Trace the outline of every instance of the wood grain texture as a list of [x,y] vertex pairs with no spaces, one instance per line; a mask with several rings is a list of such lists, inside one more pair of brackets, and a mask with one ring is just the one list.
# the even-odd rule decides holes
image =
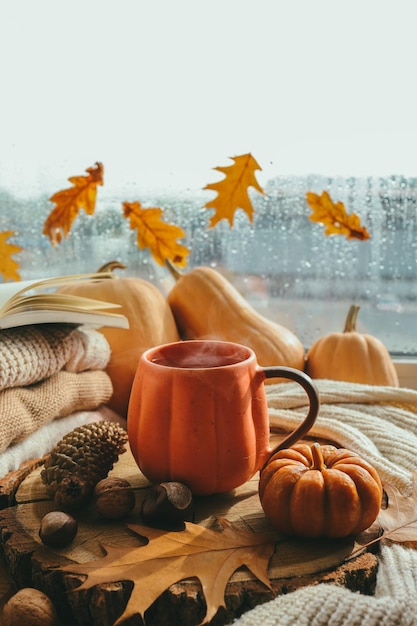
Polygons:
[[[31,471],[22,479],[18,488],[13,487],[15,504],[0,511],[1,550],[11,579],[16,588],[33,585],[48,594],[57,606],[63,624],[90,626],[111,626],[123,610],[132,588],[132,581],[99,585],[89,590],[75,590],[84,577],[62,571],[58,566],[73,562],[84,563],[104,555],[102,544],[137,547],[143,545],[144,540],[126,527],[128,523],[140,523],[140,504],[149,487],[147,479],[141,474],[128,450],[118,461],[111,473],[130,481],[136,492],[136,505],[134,511],[122,521],[103,520],[90,505],[76,515],[79,525],[78,533],[72,545],[62,550],[53,550],[44,546],[38,536],[40,521],[44,514],[55,508],[40,478],[41,466],[34,463]],[[366,594],[373,593],[378,562],[375,554],[363,552],[353,558],[349,558],[355,546],[353,539],[309,541],[285,539],[277,535],[276,548],[269,567],[272,590],[268,589],[245,568],[240,568],[231,578],[226,589],[226,609],[220,608],[210,625],[223,626],[254,606],[271,599],[276,594],[286,593],[303,586],[321,582],[336,583]],[[260,505],[257,491],[258,481],[256,477],[232,492],[215,496],[195,498],[191,521],[214,529],[219,528],[218,517],[224,517],[242,528],[256,532],[272,531]],[[145,613],[146,626],[194,626],[204,620],[205,602],[198,579],[188,579],[171,586]],[[126,626],[145,623],[139,615],[125,621]]]

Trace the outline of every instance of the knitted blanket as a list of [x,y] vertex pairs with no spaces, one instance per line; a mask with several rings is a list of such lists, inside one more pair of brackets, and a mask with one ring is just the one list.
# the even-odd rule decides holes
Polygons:
[[[392,387],[362,385],[333,381],[315,381],[320,395],[321,405],[318,418],[310,431],[309,436],[326,439],[366,457],[377,469],[382,480],[389,482],[407,495],[412,490],[412,478],[411,473],[417,466],[417,391]],[[269,409],[271,429],[289,431],[295,429],[307,412],[307,396],[298,383],[287,383],[279,385],[272,385],[265,387]]]
[[110,398],[113,390],[111,381],[106,372],[99,370],[94,370],[76,373],[60,371],[35,384],[23,387],[9,388],[0,392],[0,452],[4,451],[8,446],[21,440],[38,429],[43,425],[80,410],[93,410],[106,403]]
[[[320,392],[321,406],[318,418],[308,436],[327,439],[362,455],[374,465],[380,474],[382,480],[397,486],[404,495],[409,495],[412,484],[412,471],[417,468],[417,392],[412,390],[353,384],[321,380],[315,381]],[[237,626],[408,626],[417,625],[417,550],[398,544],[382,544],[376,587],[374,596],[365,596],[334,585],[322,584],[306,587],[279,597],[255,608],[233,622]],[[267,386],[266,390],[270,412],[271,429],[286,432],[294,429],[307,412],[307,402],[305,392],[295,383]]]
[[0,330],[0,391],[7,388],[29,385],[44,379],[64,369],[71,372],[79,372],[87,370],[104,370],[110,358],[110,347],[103,334],[93,329],[85,328],[74,328],[70,326],[54,324],[45,325],[31,326]]

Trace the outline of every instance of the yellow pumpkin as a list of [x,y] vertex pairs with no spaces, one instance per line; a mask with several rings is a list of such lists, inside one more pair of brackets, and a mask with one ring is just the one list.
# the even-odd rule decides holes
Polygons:
[[[94,282],[84,281],[63,287],[61,291],[121,305],[117,311],[125,315],[129,322],[129,329],[103,327],[98,329],[108,340],[111,350],[111,357],[106,370],[112,380],[113,394],[108,405],[121,416],[126,418],[131,389],[140,355],[147,349],[161,344],[179,341],[179,336],[173,315],[165,297],[156,285],[138,277],[122,277],[115,275],[113,279]],[[98,271],[104,271],[124,266],[115,261],[104,266]]]
[[305,351],[301,342],[293,332],[283,326],[273,322],[259,314],[221,273],[207,266],[197,267],[185,274],[178,273],[168,264],[176,280],[167,297],[175,318],[179,332],[183,339],[215,339],[238,343],[248,346],[255,352],[259,365],[266,367],[282,365],[304,370]]
[[283,534],[311,538],[325,537],[340,538],[358,534],[367,528],[375,521],[380,509],[382,498],[382,485],[376,469],[368,462],[349,450],[338,449],[334,446],[315,443],[311,446],[306,444],[296,444],[292,448],[281,450],[272,455],[260,473],[259,490],[260,501],[265,514],[273,527]]
[[307,352],[306,371],[313,379],[327,379],[366,384],[376,385],[399,386],[398,375],[390,355],[385,345],[377,338],[371,335],[356,332],[356,322],[360,306],[352,305],[349,310],[346,320],[344,331],[332,333],[319,338],[311,346]]

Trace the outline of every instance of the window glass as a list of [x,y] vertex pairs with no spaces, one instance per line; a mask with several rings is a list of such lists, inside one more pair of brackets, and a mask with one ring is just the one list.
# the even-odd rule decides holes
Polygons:
[[[210,263],[224,272],[260,312],[295,330],[306,345],[325,332],[342,329],[350,302],[361,305],[357,329],[378,335],[394,354],[417,354],[417,339],[412,336],[417,304],[416,270],[416,92],[413,79],[417,45],[413,31],[417,10],[414,0],[386,2],[352,0],[348,3],[268,0],[155,1],[125,0],[120,3],[73,0],[70,8],[52,0],[18,0],[3,2],[0,8],[2,75],[2,99],[0,121],[0,230],[15,230],[14,241],[25,249],[17,258],[22,278],[93,270],[113,257],[125,262],[131,273],[141,274],[168,289],[167,273],[152,262],[147,251],[138,250],[135,234],[122,216],[122,202],[139,200],[144,206],[161,206],[168,220],[183,227],[191,252],[189,266]],[[250,151],[262,168],[256,175],[266,194],[251,193],[256,214],[253,223],[238,209],[232,229],[224,220],[212,229],[207,228],[211,212],[201,208],[214,196],[204,186],[222,177],[213,167],[230,165],[229,158]],[[99,188],[96,212],[92,217],[80,211],[68,240],[53,248],[41,229],[52,207],[50,195],[69,186],[68,177],[82,174],[97,161],[104,163],[104,186]],[[306,191],[324,192],[358,214],[372,236],[367,242],[325,235],[323,226],[310,221]]]

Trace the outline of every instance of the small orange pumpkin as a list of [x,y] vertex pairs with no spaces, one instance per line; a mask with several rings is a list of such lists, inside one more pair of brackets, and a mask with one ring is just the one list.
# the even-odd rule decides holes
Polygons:
[[312,344],[307,353],[305,370],[312,379],[327,379],[374,385],[399,386],[398,375],[390,355],[385,345],[377,338],[371,335],[356,332],[356,322],[360,306],[351,305],[346,319],[344,331],[332,333],[319,338]]
[[[107,405],[126,419],[131,389],[139,359],[142,353],[149,348],[160,344],[178,341],[179,336],[174,318],[166,299],[156,285],[138,277],[120,277],[115,275],[114,279],[93,282],[83,281],[63,287],[61,291],[121,305],[117,311],[126,316],[129,322],[129,329],[103,327],[98,329],[108,340],[111,350],[111,357],[106,370],[112,380],[113,394]],[[117,262],[111,262],[100,268],[99,272],[126,267]]]
[[382,486],[378,473],[372,465],[351,451],[333,446],[315,443],[311,446],[307,444],[296,444],[291,448],[281,450],[272,455],[260,473],[259,494],[261,505],[272,526],[285,535],[312,538],[324,537],[333,538],[341,538],[360,533],[374,522],[379,512],[382,498]]

